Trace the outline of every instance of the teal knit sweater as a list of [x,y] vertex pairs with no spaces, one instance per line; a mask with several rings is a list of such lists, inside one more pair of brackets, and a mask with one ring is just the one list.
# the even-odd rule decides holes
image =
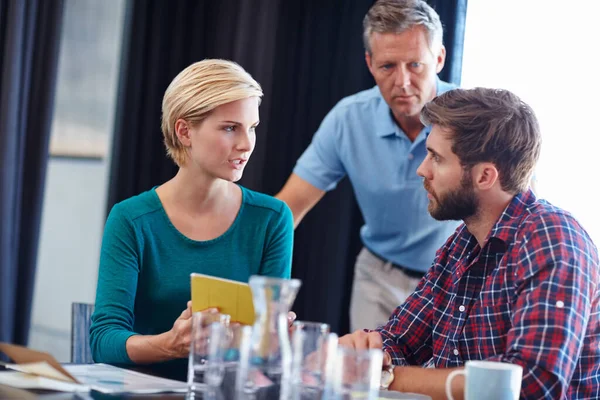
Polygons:
[[[231,227],[220,237],[207,241],[194,241],[181,234],[171,223],[154,189],[116,204],[111,211],[106,222],[101,251],[96,301],[90,331],[90,344],[94,361],[125,366],[134,364],[127,355],[125,343],[129,337],[136,334],[149,335],[159,334],[170,330],[190,299],[190,273],[196,272],[244,282],[253,274],[285,278],[290,278],[293,241],[293,221],[291,211],[281,200],[242,188],[242,205]],[[188,359],[144,366],[147,371],[168,377],[185,380]]]

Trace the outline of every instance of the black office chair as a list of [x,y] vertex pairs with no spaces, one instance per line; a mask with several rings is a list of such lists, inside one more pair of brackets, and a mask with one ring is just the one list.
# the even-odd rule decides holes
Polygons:
[[90,346],[89,337],[89,330],[91,323],[91,317],[94,310],[94,305],[85,303],[72,303],[71,343],[71,363],[78,364],[89,364],[93,363]]

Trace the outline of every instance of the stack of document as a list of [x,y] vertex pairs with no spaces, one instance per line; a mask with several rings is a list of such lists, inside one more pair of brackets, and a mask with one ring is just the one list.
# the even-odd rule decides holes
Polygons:
[[183,382],[165,379],[105,364],[60,365],[50,354],[35,351],[19,346],[0,343],[0,350],[9,356],[16,363],[4,365],[12,371],[0,371],[0,384],[22,389],[41,389],[68,392],[88,392],[92,390],[110,394],[125,393],[146,394],[168,392],[187,392],[187,384]]

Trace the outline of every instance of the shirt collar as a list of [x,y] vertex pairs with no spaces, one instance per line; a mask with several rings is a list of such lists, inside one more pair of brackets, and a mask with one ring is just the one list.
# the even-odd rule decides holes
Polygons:
[[509,244],[513,242],[518,228],[525,211],[533,205],[538,200],[531,189],[530,189],[525,192],[520,193],[515,196],[507,206],[491,230],[484,242],[486,244],[493,239],[500,242],[504,251],[506,250]]
[[[377,87],[381,100],[377,106],[376,112],[375,131],[376,135],[382,138],[394,135],[401,136],[406,136],[400,127],[396,123],[392,115],[391,110],[386,102],[381,95],[379,88]],[[436,75],[436,95],[439,95],[448,89],[444,87],[444,84]],[[425,135],[428,135],[431,128],[427,125],[423,130],[419,136],[421,136],[425,131]]]

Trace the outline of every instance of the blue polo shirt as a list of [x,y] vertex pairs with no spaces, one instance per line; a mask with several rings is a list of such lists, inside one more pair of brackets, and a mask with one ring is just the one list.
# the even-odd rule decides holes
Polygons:
[[[394,121],[389,107],[381,95],[379,88],[375,87],[342,99],[323,120],[311,143],[297,162],[293,172],[320,190],[331,191],[343,177],[348,175],[352,185],[365,222],[361,230],[362,243],[374,253],[385,259],[416,271],[426,272],[429,268],[437,250],[454,231],[460,222],[456,221],[439,222],[433,219],[427,210],[428,202],[422,179],[415,172],[426,155],[425,140],[431,128],[425,126],[413,143]],[[437,95],[454,88],[451,84],[437,80]]]

